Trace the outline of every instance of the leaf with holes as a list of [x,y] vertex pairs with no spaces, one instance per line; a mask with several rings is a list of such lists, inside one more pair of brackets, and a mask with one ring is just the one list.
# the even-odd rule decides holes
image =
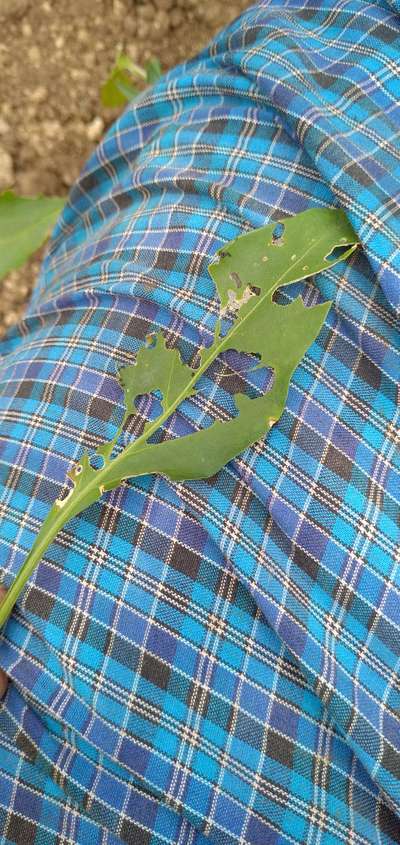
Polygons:
[[[45,520],[25,563],[9,591],[0,611],[0,623],[6,619],[22,587],[54,537],[65,523],[100,498],[103,493],[116,487],[125,479],[159,472],[174,481],[209,477],[254,442],[265,435],[282,414],[292,373],[319,332],[330,306],[329,302],[306,308],[300,296],[285,306],[275,303],[273,296],[277,289],[332,267],[337,261],[346,259],[356,248],[357,238],[344,213],[335,209],[312,209],[277,224],[273,223],[237,238],[220,249],[209,269],[216,286],[221,306],[211,345],[199,349],[199,366],[194,369],[183,361],[177,348],[168,348],[160,332],[152,338],[155,342],[140,349],[134,364],[123,368],[119,376],[125,399],[125,416],[114,438],[98,447],[96,455],[102,466],[95,468],[86,453],[68,474],[73,485],[65,498],[56,502]],[[258,356],[258,367],[273,367],[274,379],[270,392],[252,399],[242,393],[235,396],[237,415],[225,422],[214,421],[210,426],[181,437],[154,442],[154,437],[168,421],[184,400],[196,394],[200,377],[221,354],[231,349]],[[160,392],[162,398],[157,418],[147,422],[141,434],[116,455],[114,448],[127,420],[137,413],[135,401],[142,393]]]

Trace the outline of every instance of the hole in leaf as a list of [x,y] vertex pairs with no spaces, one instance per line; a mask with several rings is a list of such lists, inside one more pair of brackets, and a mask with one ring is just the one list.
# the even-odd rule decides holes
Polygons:
[[246,285],[246,286],[241,296],[231,289],[228,290],[228,301],[225,306],[221,309],[220,314],[221,318],[237,313],[241,308],[244,305],[255,295],[259,295],[261,289],[254,286]]
[[156,391],[136,396],[133,404],[137,412],[131,414],[125,422],[111,453],[110,460],[114,460],[120,452],[134,440],[141,436],[147,424],[157,419],[163,411],[161,401],[163,397],[161,390],[154,390]]
[[103,456],[99,455],[95,453],[90,458],[89,462],[91,467],[96,470],[102,469],[105,463]]
[[219,249],[221,250],[218,250],[213,259],[211,266],[215,266],[219,264],[224,258],[231,257],[231,253],[228,251],[224,249]]
[[198,380],[196,393],[190,399],[186,399],[172,415],[163,424],[162,428],[150,436],[149,443],[159,443],[172,438],[210,427],[216,421],[226,422],[238,415],[234,394],[243,394],[254,400],[270,390],[274,381],[274,369],[259,365],[260,356],[256,354],[249,354],[230,349],[221,354]]
[[69,483],[68,487],[64,487],[61,492],[60,497],[59,495],[55,501],[55,503],[61,508],[64,504],[69,498],[71,496],[74,489],[74,485]]
[[[132,432],[126,429],[132,428],[130,422],[132,418],[130,420],[120,433],[118,438],[116,442],[113,447],[112,451],[110,455],[110,461],[114,460],[117,456],[130,442],[132,438]],[[139,436],[142,432],[143,428],[143,422],[139,430],[134,432],[135,437]]]
[[237,288],[241,288],[243,285],[243,283],[238,273],[236,272],[231,272],[229,275],[230,279],[235,283]]
[[282,222],[278,222],[275,227],[272,233],[272,245],[277,246],[282,246],[284,242],[283,236],[285,230],[285,226]]
[[146,346],[150,348],[153,348],[156,344],[156,333],[152,332],[148,334],[147,334],[145,338]]
[[312,282],[313,276],[309,275],[306,282],[303,280],[298,281],[279,287],[273,291],[272,298],[273,302],[284,307],[290,304],[290,302],[300,295],[304,299],[308,290],[312,287]]
[[249,286],[251,291],[254,295],[259,296],[261,292],[261,288],[257,286],[253,285],[251,285]]
[[241,352],[234,349],[229,349],[222,353],[211,365],[205,374],[205,378],[211,379],[221,389],[232,396],[236,393],[242,393],[252,398],[260,396],[272,387],[273,379],[273,369],[260,365],[260,355],[256,353],[250,354]]
[[337,261],[344,254],[348,251],[350,245],[340,245],[335,247],[329,254],[325,256],[325,261]]
[[139,395],[135,398],[134,403],[139,415],[147,421],[151,421],[157,419],[163,412],[162,403],[163,396],[160,390],[156,390],[154,391]]

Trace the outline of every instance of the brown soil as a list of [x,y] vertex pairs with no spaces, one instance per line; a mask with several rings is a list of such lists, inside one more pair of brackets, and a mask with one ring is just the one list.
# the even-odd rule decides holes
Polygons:
[[[158,57],[164,70],[196,53],[216,31],[224,26],[249,4],[249,0],[236,0],[228,4],[222,0],[91,0],[0,0],[0,191],[10,187],[22,195],[65,195],[91,150],[118,112],[103,109],[99,99],[99,88],[106,78],[119,50],[125,50],[139,65],[152,55]],[[38,271],[40,259],[39,254],[26,265],[0,282],[0,334],[20,317]]]

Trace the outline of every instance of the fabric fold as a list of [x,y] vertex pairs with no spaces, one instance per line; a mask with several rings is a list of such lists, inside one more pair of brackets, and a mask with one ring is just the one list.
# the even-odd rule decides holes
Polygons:
[[[207,268],[218,248],[242,232],[312,207],[343,205],[364,244],[349,261],[277,295],[282,306],[301,293],[307,305],[329,298],[334,302],[323,328],[293,376],[284,414],[268,435],[208,481],[175,485],[158,476],[132,480],[67,524],[46,553],[1,637],[0,663],[14,681],[1,712],[0,738],[4,783],[0,806],[6,832],[23,816],[20,766],[37,791],[24,821],[36,825],[39,844],[56,845],[64,824],[70,824],[70,841],[83,845],[85,835],[103,843],[202,845],[207,841],[220,845],[348,845],[393,845],[400,840],[399,505],[398,423],[399,339],[394,312],[398,267],[395,209],[399,155],[395,145],[398,19],[387,3],[271,1],[255,4],[197,57],[166,75],[123,113],[86,164],[57,226],[25,320],[2,340],[0,370],[0,561],[6,586],[21,564],[52,501],[61,492],[70,462],[114,435],[123,405],[116,370],[132,361],[150,331],[161,330],[189,362],[205,338],[211,337],[218,312],[217,296]],[[244,373],[225,363],[228,379],[210,376],[207,391],[174,416],[171,435],[229,412],[235,392],[248,388]],[[77,825],[75,807],[80,800],[87,816],[87,834]],[[70,814],[61,813],[61,791],[66,795]],[[53,812],[51,830],[45,832],[45,812]],[[21,734],[24,748],[11,749]]]

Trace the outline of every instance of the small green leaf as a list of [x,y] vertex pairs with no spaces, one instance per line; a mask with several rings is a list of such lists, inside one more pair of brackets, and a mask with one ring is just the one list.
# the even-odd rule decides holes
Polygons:
[[100,96],[102,105],[106,108],[111,108],[123,106],[128,102],[135,98],[139,92],[139,89],[131,84],[127,74],[123,71],[113,70],[108,79],[101,88]]
[[101,88],[100,95],[102,105],[107,108],[124,106],[138,95],[140,88],[133,84],[132,80],[138,81],[143,87],[143,83],[152,84],[161,76],[161,67],[158,59],[149,59],[143,68],[136,64],[125,53],[120,53],[117,58],[108,78]]
[[0,195],[0,278],[4,277],[9,271],[20,266],[43,244],[54,225],[65,203],[65,199],[56,197],[47,198],[42,196],[34,197],[19,197],[11,191],[6,191]]
[[[125,414],[120,427],[112,440],[99,446],[95,453],[103,466],[95,469],[85,453],[68,474],[73,486],[65,498],[55,502],[42,526],[30,552],[0,608],[0,625],[7,618],[23,586],[58,531],[66,522],[99,499],[103,493],[116,487],[125,479],[151,473],[160,473],[175,481],[210,477],[226,463],[267,433],[283,412],[291,377],[305,352],[319,332],[330,306],[329,302],[306,308],[300,296],[285,306],[275,302],[273,296],[277,289],[329,268],[348,257],[357,246],[358,240],[344,213],[336,209],[312,209],[277,224],[273,223],[237,238],[219,250],[209,269],[221,302],[220,316],[215,325],[213,341],[208,347],[199,350],[200,365],[195,369],[183,362],[178,350],[167,348],[164,336],[158,333],[153,344],[141,347],[133,364],[121,369],[119,376],[125,398]],[[258,365],[274,368],[273,386],[266,394],[253,399],[241,394],[234,396],[237,415],[226,422],[215,421],[209,427],[178,438],[155,442],[152,438],[186,399],[196,392],[200,377],[220,354],[232,349],[258,356]],[[141,435],[113,457],[113,451],[127,419],[136,413],[135,400],[139,395],[160,391],[162,396],[161,408],[157,419],[147,422]],[[229,328],[224,334],[222,328],[224,315],[228,320]]]
[[116,68],[120,70],[126,70],[130,72],[132,76],[136,77],[143,81],[146,81],[146,71],[140,66],[133,62],[127,54],[122,53],[117,57],[116,64]]
[[101,102],[104,107],[109,108],[123,106],[135,97],[139,93],[139,89],[132,84],[131,75],[140,76],[141,79],[145,80],[146,76],[145,72],[134,64],[126,54],[120,53],[117,58],[108,78],[101,88],[100,93]]
[[145,69],[146,73],[147,81],[149,85],[153,85],[162,75],[162,71],[160,61],[156,58],[150,58],[145,64]]

